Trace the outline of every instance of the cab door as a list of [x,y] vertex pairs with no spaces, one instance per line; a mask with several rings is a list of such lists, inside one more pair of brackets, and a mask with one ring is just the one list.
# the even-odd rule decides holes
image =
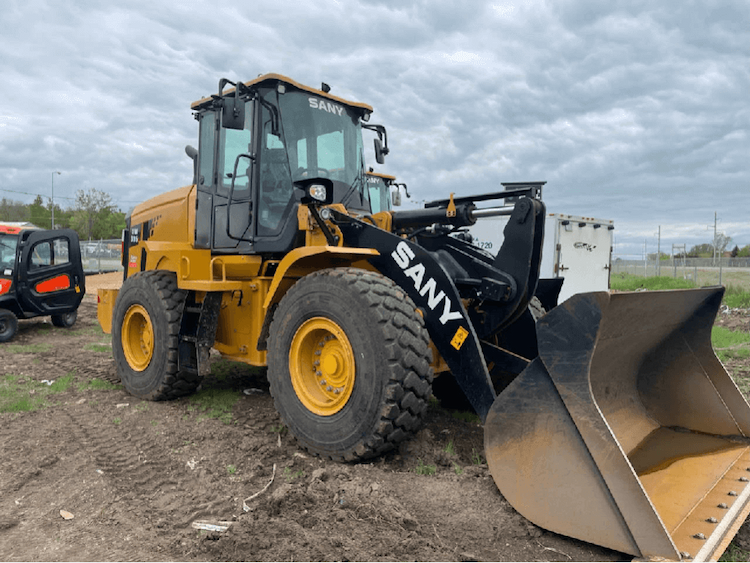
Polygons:
[[79,240],[75,231],[68,229],[49,231],[34,231],[23,241],[18,268],[18,300],[24,312],[40,315],[54,315],[68,313],[77,309],[85,292],[85,279],[81,260]]

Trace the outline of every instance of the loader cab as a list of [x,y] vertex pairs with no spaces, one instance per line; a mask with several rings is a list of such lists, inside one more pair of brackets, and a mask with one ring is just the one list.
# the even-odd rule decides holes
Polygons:
[[388,211],[392,210],[393,202],[391,196],[391,191],[390,187],[396,178],[393,176],[377,173],[372,171],[368,171],[366,177],[368,190],[372,213],[377,213],[383,211]]
[[[215,253],[247,254],[268,253],[285,253],[300,244],[296,211],[305,194],[304,189],[314,181],[333,191],[332,202],[344,204],[352,213],[370,213],[370,196],[366,185],[361,121],[369,116],[373,108],[329,95],[328,91],[311,89],[279,75],[265,75],[251,82],[234,84],[224,79],[220,82],[219,94],[193,103],[200,129],[199,148],[195,157],[195,183],[197,187],[195,242],[196,248],[209,248]],[[235,86],[224,92],[226,85]]]

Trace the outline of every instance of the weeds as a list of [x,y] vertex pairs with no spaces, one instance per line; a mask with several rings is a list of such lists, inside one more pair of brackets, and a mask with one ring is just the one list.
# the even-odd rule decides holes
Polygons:
[[453,464],[453,468],[454,472],[456,475],[460,475],[463,474],[464,470],[463,469],[458,463],[454,461]]
[[237,467],[235,465],[231,464],[229,465],[227,465],[227,472],[231,475],[237,474],[236,473],[237,471]]
[[213,389],[206,389],[199,392],[190,398],[190,402],[197,405],[197,409],[204,413],[199,417],[199,421],[206,418],[215,418],[226,424],[231,424],[233,420],[232,412],[235,404],[239,398],[239,392],[231,390]]
[[476,413],[465,411],[451,411],[451,417],[457,420],[465,422],[481,424],[481,419]]
[[122,423],[122,419],[119,417],[117,417],[113,419],[113,423],[116,425],[120,425]]
[[725,361],[729,359],[746,359],[750,357],[750,334],[744,332],[732,331],[724,327],[716,326],[712,328],[712,343],[720,360]]
[[472,449],[472,453],[471,458],[473,464],[476,465],[481,465],[487,462],[485,460],[479,451],[477,453],[476,449]]
[[97,379],[93,379],[89,381],[81,383],[77,386],[78,391],[95,390],[102,390],[107,391],[119,389],[122,386],[115,384],[103,380]]
[[41,343],[39,344],[30,344],[26,345],[16,344],[4,344],[3,351],[14,354],[38,354],[47,352],[52,349],[52,344],[46,343]]
[[738,547],[732,543],[730,543],[726,550],[719,559],[718,561],[723,562],[744,562],[750,560],[750,551],[748,551]]
[[0,413],[14,413],[34,411],[47,406],[48,396],[67,391],[71,386],[75,375],[71,372],[55,381],[51,385],[34,380],[24,379],[17,375],[7,374],[0,378]]
[[436,465],[428,465],[424,464],[422,460],[418,459],[417,465],[415,470],[417,475],[425,475],[430,476],[435,474],[437,469]]
[[447,454],[452,456],[456,454],[455,449],[452,439],[447,444],[444,450]]
[[294,471],[289,467],[285,467],[283,474],[287,481],[290,482],[305,475],[304,470],[300,470]]
[[84,345],[84,350],[93,352],[98,353],[110,353],[112,349],[110,344],[102,344],[93,343]]

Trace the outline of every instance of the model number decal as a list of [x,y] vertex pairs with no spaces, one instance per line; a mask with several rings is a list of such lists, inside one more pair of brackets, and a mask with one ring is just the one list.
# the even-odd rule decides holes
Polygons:
[[426,269],[424,265],[420,262],[410,266],[411,260],[415,258],[415,254],[406,242],[401,241],[391,255],[393,259],[407,277],[413,280],[415,288],[422,297],[427,296],[427,305],[430,310],[434,310],[442,301],[443,305],[443,312],[439,318],[440,324],[445,325],[448,320],[461,320],[463,316],[459,309],[456,311],[452,310],[452,302],[443,290],[437,291],[437,282],[431,277],[423,283],[423,280]]

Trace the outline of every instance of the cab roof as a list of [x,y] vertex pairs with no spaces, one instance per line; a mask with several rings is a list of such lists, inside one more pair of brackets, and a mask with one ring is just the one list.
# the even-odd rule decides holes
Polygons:
[[[260,76],[253,80],[243,83],[247,87],[268,86],[273,87],[281,83],[286,85],[344,105],[371,113],[373,109],[370,105],[362,103],[350,101],[327,93],[322,90],[303,85],[285,76],[273,73],[269,73]],[[215,94],[196,101],[191,104],[191,109],[198,110],[211,104],[215,98]],[[221,93],[224,96],[234,92],[236,88],[230,88]]]

